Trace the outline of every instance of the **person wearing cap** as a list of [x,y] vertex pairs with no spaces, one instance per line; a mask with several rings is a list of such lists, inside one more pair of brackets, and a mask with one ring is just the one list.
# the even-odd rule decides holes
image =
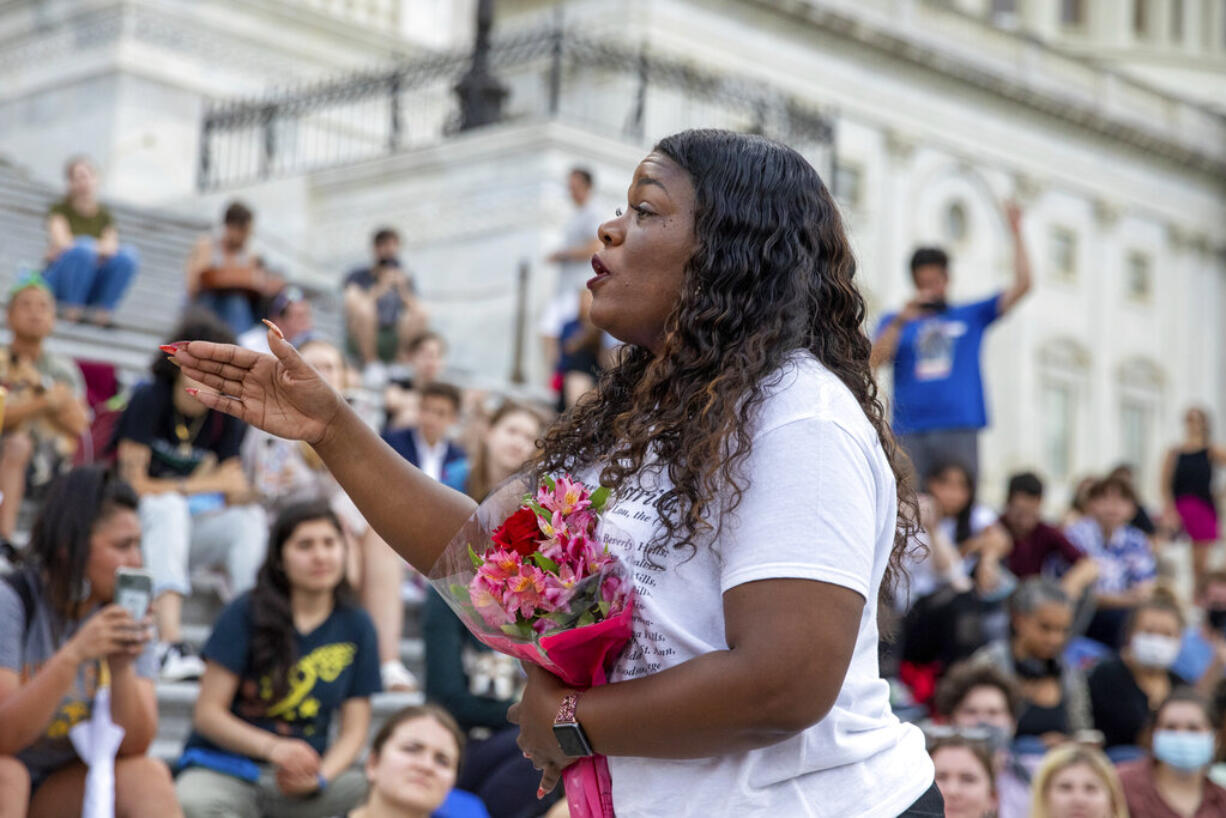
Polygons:
[[70,466],[80,436],[88,428],[90,417],[85,398],[84,378],[74,361],[45,350],[44,342],[53,332],[55,320],[55,301],[50,287],[44,278],[36,272],[24,275],[8,293],[7,318],[13,341],[6,347],[0,347],[0,383],[9,391],[0,442],[0,536],[10,540],[15,532],[18,512],[27,487],[27,476],[32,463],[31,485],[43,486]]
[[[294,284],[281,289],[273,299],[269,309],[269,318],[292,344],[297,346],[315,331],[312,306],[302,289]],[[267,340],[267,328],[262,324],[258,324],[238,336],[238,341],[241,346],[265,354],[271,354]]]
[[400,237],[392,228],[380,228],[374,235],[372,241],[374,256],[371,266],[354,270],[346,277],[344,285],[344,305],[348,352],[360,360],[367,385],[381,388],[387,380],[386,365],[394,359],[398,348],[426,330],[427,317],[416,294],[411,274],[400,265]]
[[112,326],[111,317],[138,269],[138,254],[133,246],[121,245],[110,210],[97,201],[98,176],[92,162],[85,156],[75,156],[64,165],[68,188],[66,197],[50,207],[47,218],[48,244],[46,278],[64,317],[79,322],[89,312],[89,320],[100,326]]

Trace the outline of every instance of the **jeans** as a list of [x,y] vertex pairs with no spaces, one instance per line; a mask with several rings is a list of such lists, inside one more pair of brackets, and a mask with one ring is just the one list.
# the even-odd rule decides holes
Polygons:
[[330,818],[348,813],[366,797],[367,783],[362,772],[356,769],[346,770],[329,782],[323,792],[299,798],[286,796],[277,788],[270,770],[265,770],[259,782],[251,783],[229,775],[199,767],[191,767],[181,773],[175,782],[178,798],[186,818],[315,818]]
[[205,291],[196,296],[195,305],[209,310],[229,326],[236,336],[251,328],[255,323],[255,316],[253,312],[249,295],[243,292],[220,290],[222,291]]
[[193,515],[189,512],[187,499],[174,491],[140,498],[139,512],[142,528],[142,550],[145,563],[153,576],[155,597],[166,591],[187,595],[190,591],[190,569],[197,566],[225,566],[233,594],[242,593],[252,587],[265,554],[267,539],[267,521],[260,505],[229,506],[223,509]]
[[45,275],[59,304],[80,307],[85,306],[102,308],[109,311],[114,311],[136,272],[138,265],[138,252],[129,245],[122,245],[114,257],[99,259],[96,239],[83,235],[75,239],[73,244],[48,266]]

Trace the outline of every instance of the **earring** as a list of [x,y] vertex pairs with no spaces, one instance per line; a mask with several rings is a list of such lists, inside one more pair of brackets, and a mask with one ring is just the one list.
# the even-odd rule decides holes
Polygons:
[[619,218],[622,216],[623,212],[621,208],[616,208],[615,211],[615,217]]

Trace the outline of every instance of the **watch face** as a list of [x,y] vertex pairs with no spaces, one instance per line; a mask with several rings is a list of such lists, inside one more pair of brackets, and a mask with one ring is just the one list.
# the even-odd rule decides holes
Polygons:
[[591,755],[591,749],[581,728],[578,724],[568,724],[553,725],[553,732],[564,754],[571,757],[581,757]]

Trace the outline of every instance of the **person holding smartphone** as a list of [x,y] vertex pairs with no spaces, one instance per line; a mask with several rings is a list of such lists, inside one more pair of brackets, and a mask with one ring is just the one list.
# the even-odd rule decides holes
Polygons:
[[1008,202],[1004,213],[1014,246],[1014,279],[1010,287],[979,301],[963,304],[948,303],[950,258],[941,247],[920,247],[914,252],[909,266],[916,293],[901,310],[883,316],[875,336],[870,359],[872,367],[893,363],[894,405],[893,429],[919,475],[926,475],[939,459],[956,459],[978,476],[978,432],[988,424],[979,355],[985,331],[994,322],[1012,309],[1030,290],[1032,277],[1021,229],[1022,212],[1015,202]]
[[157,706],[153,678],[157,672],[149,618],[134,619],[129,609],[114,602],[117,571],[141,567],[141,535],[137,497],[131,487],[100,467],[78,467],[54,482],[33,528],[25,565],[0,582],[0,756],[0,818],[74,815],[82,802],[87,769],[74,750],[68,734],[73,725],[89,718],[100,679],[110,676],[112,719],[126,731],[115,764],[116,815],[128,816],[181,816],[168,768],[145,754],[157,730]]

